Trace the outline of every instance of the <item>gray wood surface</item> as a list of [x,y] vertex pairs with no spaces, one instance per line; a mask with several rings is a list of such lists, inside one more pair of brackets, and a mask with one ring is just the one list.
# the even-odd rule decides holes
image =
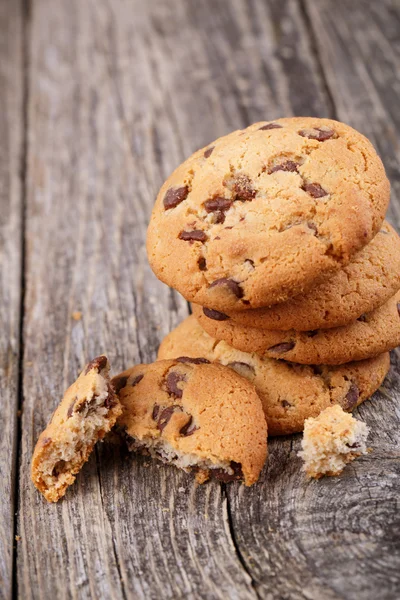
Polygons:
[[16,463],[17,428],[19,400],[21,270],[23,205],[23,154],[24,138],[23,115],[24,88],[23,77],[23,23],[21,7],[18,1],[11,5],[5,0],[0,0],[0,205],[0,405],[0,598],[7,598],[11,596],[14,546],[15,489],[17,480]]
[[[190,153],[216,137],[257,120],[295,114],[337,117],[357,127],[372,138],[383,158],[394,188],[389,218],[400,226],[399,111],[400,4],[388,0],[374,4],[365,1],[259,0],[33,0],[24,6],[0,0],[0,79],[0,126],[2,133],[0,181],[0,325],[0,389],[1,396],[0,483],[0,598],[18,597],[22,599],[83,598],[205,598],[317,600],[395,598],[400,597],[400,544],[399,499],[400,486],[399,387],[400,355],[393,353],[393,368],[381,392],[357,411],[372,428],[373,453],[351,465],[341,477],[308,483],[300,472],[299,435],[270,441],[270,457],[259,484],[250,489],[215,482],[199,487],[185,474],[124,453],[117,445],[100,444],[62,503],[49,506],[29,483],[29,464],[34,443],[65,390],[86,360],[105,350],[116,372],[135,362],[154,360],[159,340],[189,312],[185,301],[155,279],[147,264],[144,244],[146,225],[157,190],[170,171]],[[20,538],[14,551],[13,488],[16,484],[18,503],[17,532]],[[16,414],[21,400],[23,411],[17,445]],[[13,470],[15,446],[18,452],[18,470]],[[19,322],[23,354],[19,359]],[[19,370],[23,389],[18,395]]]

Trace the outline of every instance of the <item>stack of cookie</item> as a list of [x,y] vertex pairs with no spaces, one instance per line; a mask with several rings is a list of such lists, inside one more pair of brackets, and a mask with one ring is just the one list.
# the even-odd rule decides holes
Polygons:
[[259,123],[221,138],[194,154],[175,171],[162,187],[154,208],[148,232],[148,254],[150,263],[157,276],[192,302],[193,314],[163,341],[158,358],[199,357],[229,365],[254,383],[263,403],[270,434],[284,434],[302,430],[305,418],[318,415],[327,406],[338,404],[349,411],[372,394],[381,383],[389,367],[388,351],[400,344],[400,238],[384,219],[389,201],[390,187],[382,164],[369,140],[349,126],[332,120],[309,118],[286,118],[267,123]]

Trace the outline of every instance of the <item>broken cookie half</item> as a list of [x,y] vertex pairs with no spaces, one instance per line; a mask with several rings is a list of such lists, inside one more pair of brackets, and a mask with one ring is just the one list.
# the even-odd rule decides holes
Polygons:
[[237,373],[222,365],[210,364],[208,360],[200,358],[191,359],[183,357],[175,360],[165,360],[146,365],[138,365],[114,378],[113,383],[123,406],[123,412],[117,423],[130,451],[139,451],[189,472],[195,472],[197,481],[202,482],[212,477],[225,482],[242,479],[248,487],[257,481],[267,455],[267,427],[261,403],[253,385]]
[[112,387],[109,376],[109,365],[107,357],[103,355],[96,358],[89,363],[75,382],[67,391],[48,425],[39,438],[34,451],[31,468],[31,475],[34,484],[49,502],[56,502],[65,494],[67,487],[73,483],[77,474],[88,459],[96,442],[104,437],[114,425],[122,410],[119,400]]
[[308,476],[314,478],[319,478],[325,475],[333,476],[341,474],[346,464],[352,461],[359,456],[368,452],[366,441],[369,431],[366,424],[356,419],[350,414],[345,412],[338,404],[325,409],[317,418],[309,418],[305,420],[302,450],[299,455],[304,461],[303,468]]

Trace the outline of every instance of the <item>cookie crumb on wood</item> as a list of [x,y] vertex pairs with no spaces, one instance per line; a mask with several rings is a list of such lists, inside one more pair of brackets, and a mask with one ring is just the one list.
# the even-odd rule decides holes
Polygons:
[[366,424],[356,419],[350,414],[344,411],[339,405],[326,408],[317,418],[309,418],[305,420],[302,450],[299,455],[304,461],[303,468],[308,476],[317,479],[325,475],[334,476],[341,474],[346,464],[352,461],[359,456],[367,453],[366,441],[369,431]]

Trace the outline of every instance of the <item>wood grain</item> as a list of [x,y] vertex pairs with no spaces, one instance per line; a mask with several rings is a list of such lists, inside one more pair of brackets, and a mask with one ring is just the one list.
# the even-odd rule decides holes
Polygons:
[[[355,90],[335,82],[342,71],[347,82],[367,68],[367,57],[352,40],[351,60],[337,46],[348,15],[342,0],[330,17],[328,0],[316,3],[293,0],[246,1],[124,0],[31,0],[28,46],[28,121],[23,386],[23,414],[20,447],[18,535],[16,593],[19,598],[116,598],[293,599],[394,598],[399,590],[398,545],[399,441],[392,423],[398,423],[398,356],[384,390],[358,410],[373,429],[373,453],[348,468],[342,477],[308,484],[299,471],[299,437],[271,441],[271,456],[260,483],[252,489],[213,483],[198,487],[188,475],[124,453],[116,444],[102,443],[59,505],[47,505],[30,484],[29,465],[34,443],[65,390],[86,360],[106,351],[116,373],[135,362],[153,361],[159,341],[189,312],[185,301],[154,278],[146,261],[145,231],[154,198],[163,180],[187,155],[216,137],[255,121],[293,114],[336,115],[371,134],[394,171],[397,125],[387,131],[382,124],[391,100],[382,114],[377,98],[384,96],[385,83],[368,84],[368,106],[361,103]],[[353,8],[348,13],[368,27],[379,28],[394,39],[390,2],[384,2],[385,15],[376,19],[372,11],[367,21]],[[392,215],[395,219],[400,209],[396,196]],[[394,62],[384,76],[395,76]],[[389,134],[390,143],[379,138]]]
[[10,5],[6,0],[0,0],[0,213],[0,396],[1,400],[0,423],[0,599],[11,598],[13,576],[12,570],[14,539],[14,529],[17,425],[20,338],[21,267],[23,195],[22,177],[24,132],[23,127],[23,17],[19,0]]

